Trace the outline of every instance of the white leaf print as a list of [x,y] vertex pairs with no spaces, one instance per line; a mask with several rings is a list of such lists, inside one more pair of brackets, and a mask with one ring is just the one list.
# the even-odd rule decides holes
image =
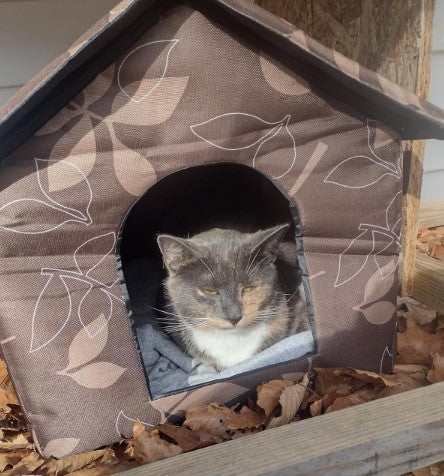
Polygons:
[[391,368],[393,364],[393,353],[390,352],[388,346],[386,346],[382,354],[380,364],[380,373],[383,373],[385,368],[384,363],[385,360],[389,360],[388,368]]
[[46,458],[52,457],[61,458],[73,452],[78,445],[80,440],[76,438],[58,438],[52,440],[48,442],[44,449],[43,453]]
[[48,233],[57,229],[69,222],[73,222],[82,224],[86,224],[83,214],[79,213],[77,215],[73,212],[68,211],[41,200],[30,198],[25,198],[12,201],[0,207],[0,229],[10,232],[21,234],[32,235]]
[[399,143],[400,139],[398,135],[392,130],[386,126],[382,123],[372,120],[368,119],[367,124],[369,128],[374,128],[375,132],[375,136],[373,146],[370,144],[370,148],[375,154],[375,150],[379,149],[388,145],[395,143]]
[[[79,305],[78,312],[78,316],[81,323],[89,337],[93,338],[105,327],[112,316],[113,308],[113,301],[110,295],[104,290],[99,287],[93,287],[91,284],[90,287],[82,298]],[[91,317],[97,315],[97,312],[104,316],[105,320],[102,326],[92,325],[90,321]]]
[[[92,200],[92,189],[86,176],[78,166],[65,160],[55,160],[35,159],[37,174],[37,178],[39,186],[43,194],[53,206],[62,211],[84,221],[88,226],[92,221],[89,210]],[[75,209],[62,203],[62,201],[67,199],[66,194],[57,194],[57,200],[50,195],[54,189],[50,190],[50,178],[54,179],[57,176],[66,176],[68,182],[81,184],[81,187],[77,190],[76,199],[81,198],[80,203],[82,203],[82,210]],[[56,166],[56,175],[49,170],[52,166]],[[46,179],[45,181],[45,171],[47,171]]]
[[232,112],[223,114],[212,118],[203,122],[190,126],[191,130],[197,137],[215,147],[221,149],[230,151],[247,149],[258,145],[268,138],[277,134],[284,123],[288,122],[289,116],[285,116],[281,121],[275,122],[269,122],[251,114],[239,112]]
[[364,297],[363,301],[359,307],[367,305],[382,298],[392,289],[395,279],[395,274],[387,275],[387,279],[381,278],[380,271],[378,270],[370,277],[366,285],[364,293]]
[[70,103],[63,108],[57,113],[43,126],[34,134],[37,136],[41,136],[51,134],[62,129],[74,118],[79,116],[78,106],[72,103]]
[[125,190],[132,195],[137,197],[142,195],[158,180],[154,169],[149,161],[143,157],[137,152],[127,148],[112,134],[113,140],[113,159],[115,174],[120,183]]
[[[400,139],[397,140],[397,148],[399,152],[395,158],[396,162],[394,164],[388,160],[383,159],[380,154],[376,153],[376,148],[382,148],[390,142],[385,143],[382,136],[387,139],[388,133],[384,134],[387,130],[385,126],[378,122],[371,119],[367,119],[367,143],[371,153],[375,159],[390,170],[395,177],[400,178],[401,174],[400,162],[402,157],[402,151]],[[374,133],[373,144],[372,141],[372,137]]]
[[[95,133],[89,117],[84,116],[67,134],[63,135],[55,145],[50,154],[51,164],[47,169],[48,191],[53,192],[69,188],[85,180],[92,170],[96,159],[97,151]],[[68,168],[66,164],[70,164],[72,168]],[[69,159],[68,161],[59,159]]]
[[62,276],[58,276],[50,274],[48,280],[37,299],[32,318],[30,353],[40,350],[52,342],[60,333],[65,327],[71,316],[72,306],[69,290]]
[[115,64],[113,64],[100,73],[91,83],[84,88],[82,92],[84,97],[84,107],[86,108],[93,103],[102,97],[109,89],[113,82],[115,71]]
[[[348,282],[356,276],[362,271],[374,249],[374,242],[373,235],[370,230],[366,229],[350,242],[350,243],[346,249],[341,254],[339,258],[339,265],[338,272],[334,287],[338,287]],[[366,254],[362,254],[362,246],[363,242],[371,240],[373,244],[370,252]]]
[[[117,433],[124,436],[132,434],[132,429],[136,420],[136,419],[128,417],[121,409],[117,416],[115,425]],[[141,422],[146,428],[151,428],[155,426],[149,423]]]
[[[379,124],[375,121],[367,120],[367,144],[370,152],[370,156],[365,155],[353,156],[344,160],[337,165],[333,169],[324,180],[325,183],[332,183],[344,187],[354,189],[364,188],[372,185],[378,182],[383,178],[388,175],[392,176],[398,179],[402,176],[401,164],[402,156],[402,149],[399,142],[397,146],[399,150],[395,158],[396,163],[383,159],[380,154],[377,154],[375,148],[372,144],[371,140],[378,141],[379,148],[387,144],[381,138],[381,131],[378,132]],[[372,138],[374,134],[375,138]]]
[[[171,117],[179,103],[186,89],[189,77],[169,77],[162,80],[162,81],[150,95],[146,100],[136,103],[129,101],[123,93],[118,94],[113,101],[112,114],[105,118],[105,122],[122,123],[126,124],[130,121],[132,126],[145,126],[161,124],[166,121]],[[146,89],[156,83],[157,79],[143,79],[140,83],[140,88]]]
[[85,365],[85,366],[74,372],[63,374],[72,378],[79,385],[87,388],[96,389],[107,388],[114,384],[127,369],[110,362],[96,362],[94,363]]
[[[132,101],[136,103],[143,101],[156,90],[165,78],[168,67],[170,54],[179,41],[177,38],[170,40],[159,40],[146,43],[136,48],[127,55],[119,66],[118,73],[118,84],[122,92]],[[129,86],[124,84],[124,77],[127,70],[132,72],[132,62],[137,67],[138,59],[141,55],[145,58],[153,58],[154,63],[156,59],[160,64],[161,70],[161,74],[152,84],[144,83],[144,87],[138,87],[136,82]],[[146,78],[150,71],[148,69],[141,81]],[[136,67],[136,72],[140,69]]]
[[100,316],[78,332],[69,346],[68,359],[68,365],[61,373],[65,374],[66,372],[79,367],[89,362],[98,356],[103,350],[106,344],[108,337],[108,330],[107,321],[102,313]]
[[111,254],[104,256],[104,259],[98,265],[87,272],[86,275],[92,280],[102,285],[111,291],[113,287],[115,287],[119,280],[117,273],[116,266],[115,258],[114,254]]
[[397,220],[396,221],[392,227],[391,230],[396,237],[397,237],[397,241],[399,242],[401,238],[401,232],[402,220],[401,213],[400,213]]
[[261,51],[260,56],[260,63],[264,77],[271,87],[282,94],[294,96],[302,95],[310,92],[310,86],[304,79],[282,64],[279,64],[276,60],[265,53]]
[[278,127],[275,133],[268,135],[258,148],[253,159],[253,167],[257,168],[271,176],[274,179],[280,179],[291,171],[296,161],[297,152],[294,138],[290,131],[288,126],[291,116],[286,116],[282,125]]
[[359,309],[361,313],[365,316],[366,320],[371,323],[377,325],[381,325],[385,324],[391,320],[396,310],[396,306],[392,302],[386,301],[378,301],[373,304],[367,307]]
[[[75,264],[79,273],[83,274],[82,270],[87,266],[90,266],[85,276],[88,276],[105,260],[107,256],[114,252],[116,239],[116,236],[114,232],[110,232],[91,238],[83,243],[75,250],[73,255]],[[95,261],[92,261],[92,256],[95,256]]]
[[[400,249],[400,243],[398,237],[395,235],[388,229],[382,227],[378,227],[370,225],[362,225],[365,227],[373,227],[372,231],[375,245],[374,254],[373,258],[378,268],[378,271],[381,277],[384,278],[395,271],[398,265],[398,256],[393,256],[394,253],[398,253]],[[391,250],[388,254],[384,253],[389,249]],[[377,248],[382,245],[382,248]]]
[[324,180],[325,183],[329,183],[352,189],[358,189],[368,187],[378,182],[386,176],[390,175],[395,176],[395,174],[382,164],[373,158],[366,156],[353,156],[344,160],[334,167]]
[[402,193],[400,190],[395,196],[389,204],[386,210],[386,223],[387,229],[393,232],[399,239],[401,220],[401,205],[400,201],[402,200]]
[[[378,272],[381,278],[384,279],[390,275],[394,275],[399,263],[399,256],[392,257],[394,256],[388,256],[377,253],[374,257],[375,262],[378,268]],[[387,247],[391,246],[393,242],[390,242]]]

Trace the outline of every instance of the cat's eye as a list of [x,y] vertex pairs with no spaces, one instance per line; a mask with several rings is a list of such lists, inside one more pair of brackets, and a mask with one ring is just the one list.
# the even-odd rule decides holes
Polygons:
[[212,296],[216,295],[219,293],[215,290],[209,289],[205,289],[203,290],[205,294]]
[[246,293],[253,291],[255,288],[255,286],[248,286],[243,288],[243,292]]

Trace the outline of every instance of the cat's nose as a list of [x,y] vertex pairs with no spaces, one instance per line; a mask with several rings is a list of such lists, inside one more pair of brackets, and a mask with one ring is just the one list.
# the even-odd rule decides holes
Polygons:
[[235,326],[241,321],[242,317],[242,315],[237,315],[230,317],[229,320],[232,325]]

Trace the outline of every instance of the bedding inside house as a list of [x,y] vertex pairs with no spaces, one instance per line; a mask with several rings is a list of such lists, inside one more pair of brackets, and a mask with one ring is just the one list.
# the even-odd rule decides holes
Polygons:
[[287,197],[266,177],[253,169],[236,164],[217,164],[189,168],[171,175],[160,181],[154,186],[138,201],[129,214],[122,228],[119,250],[131,319],[138,343],[152,398],[156,398],[188,388],[284,362],[298,359],[314,351],[314,341],[312,331],[308,330],[288,336],[248,359],[219,372],[214,368],[194,359],[175,343],[159,322],[162,312],[162,283],[166,275],[156,238],[160,232],[186,237],[215,227],[258,230],[283,223],[292,223],[288,233],[290,239],[296,237],[298,257],[302,273],[302,281],[299,285],[300,298],[309,303],[310,299],[301,240],[301,229],[296,207],[290,204]]

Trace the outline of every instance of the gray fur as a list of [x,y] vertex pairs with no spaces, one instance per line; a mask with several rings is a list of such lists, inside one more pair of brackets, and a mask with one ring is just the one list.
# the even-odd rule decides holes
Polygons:
[[[164,324],[164,328],[187,353],[204,363],[220,368],[219,363],[201,351],[191,339],[191,330],[195,325],[211,332],[212,328],[234,329],[238,326],[246,331],[259,323],[267,323],[267,334],[258,352],[289,335],[309,329],[305,302],[299,296],[300,271],[297,260],[295,243],[281,242],[290,225],[285,224],[252,233],[242,233],[235,230],[215,228],[186,239],[168,235],[159,235],[158,242],[168,273],[164,286],[167,303],[160,319]],[[207,295],[204,290],[216,290],[217,295]]]

